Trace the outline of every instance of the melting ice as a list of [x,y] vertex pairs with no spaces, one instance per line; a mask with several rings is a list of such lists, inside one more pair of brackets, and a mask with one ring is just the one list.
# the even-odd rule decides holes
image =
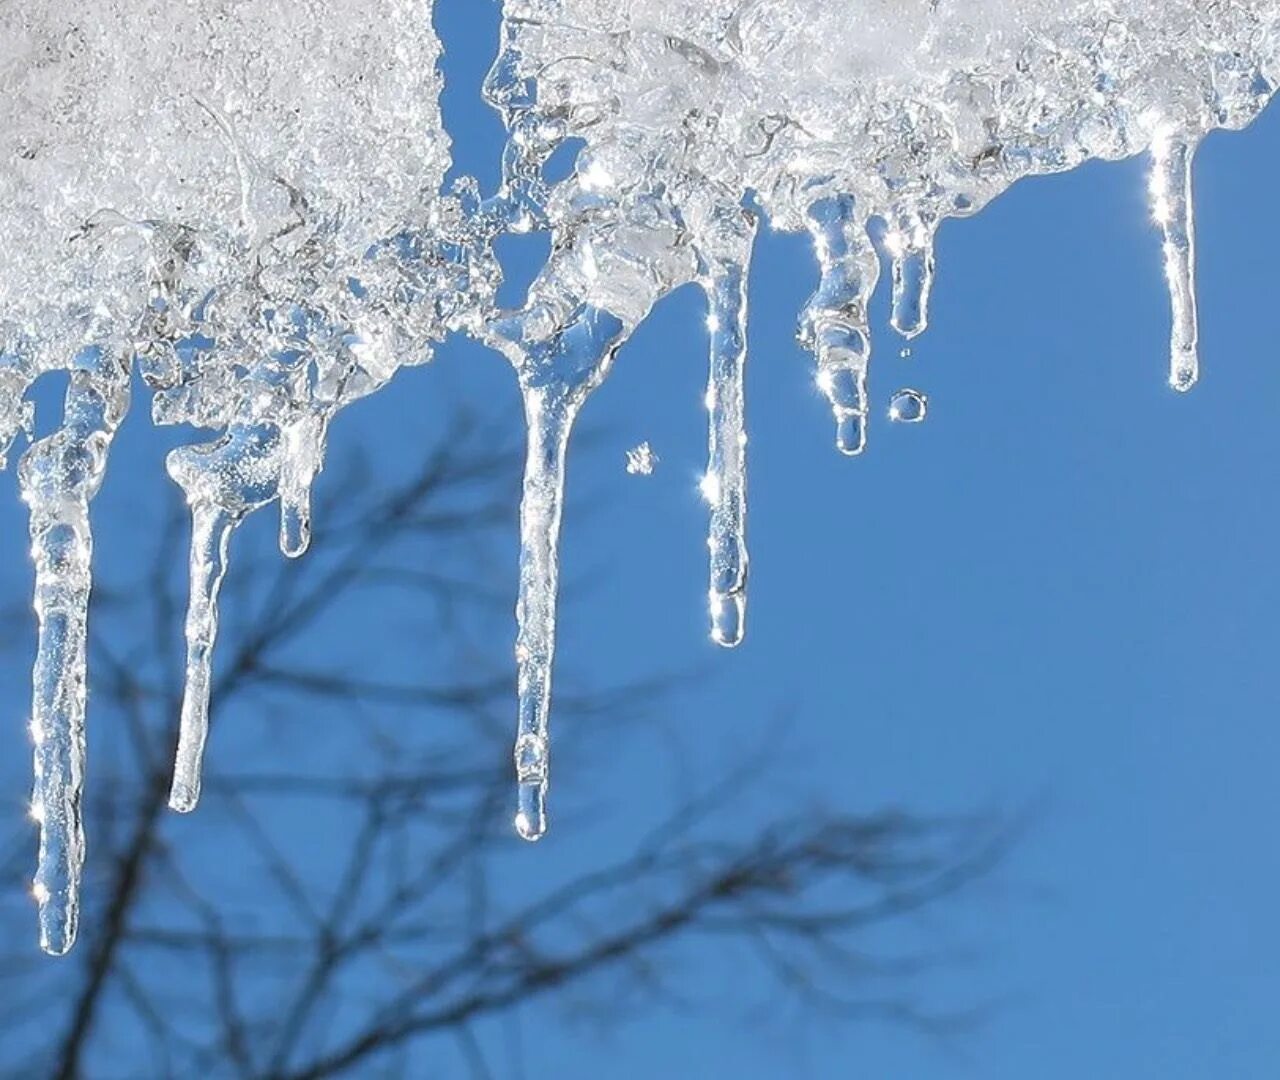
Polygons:
[[97,0],[84,4],[0,4],[0,442],[2,451],[33,421],[24,393],[45,371],[72,371],[60,428],[26,449],[18,473],[30,514],[39,630],[31,724],[36,750],[33,814],[42,827],[36,884],[43,947],[60,954],[74,941],[83,846],[80,806],[84,770],[85,646],[92,550],[89,505],[100,484],[114,433],[127,410],[134,363],[151,391],[154,421],[213,429],[216,439],[174,451],[167,466],[190,506],[193,520],[187,673],[171,805],[194,807],[206,729],[218,596],[234,527],[249,512],[274,501],[280,505],[282,550],[299,556],[308,544],[310,483],[322,465],[326,426],[340,406],[385,384],[399,365],[427,359],[430,344],[484,290],[482,262],[461,260],[449,218],[463,217],[456,201],[437,198],[450,158],[437,107],[436,41],[426,0],[354,0],[304,0],[290,5]]
[[[935,277],[934,238],[944,219],[971,215],[1019,178],[1147,152],[1151,203],[1171,298],[1170,385],[1185,391],[1198,377],[1192,161],[1206,131],[1246,125],[1272,95],[1280,52],[1280,0],[505,0],[502,40],[484,91],[508,125],[501,189],[486,198],[466,180],[442,195],[450,148],[438,114],[437,45],[428,0],[303,0],[287,5],[90,0],[77,6],[0,4],[0,452],[34,427],[29,387],[50,370],[71,373],[59,428],[26,448],[17,471],[30,522],[39,633],[31,721],[41,842],[35,885],[44,948],[63,953],[75,939],[82,836],[86,624],[92,576],[91,510],[138,366],[157,422],[207,429],[215,438],[176,450],[166,464],[192,511],[186,681],[171,805],[185,811],[197,804],[219,599],[236,525],[251,511],[277,504],[283,554],[303,555],[311,532],[310,495],[331,421],[344,404],[381,388],[451,330],[470,333],[508,357],[522,391],[528,431],[517,611],[517,831],[532,840],[545,832],[559,539],[567,448],[576,418],[633,331],[664,294],[695,281],[706,296],[708,456],[701,488],[708,505],[710,637],[728,648],[744,638],[747,599],[745,370],[749,265],[760,223],[810,235],[819,281],[799,320],[844,455],[864,452],[872,411],[870,298],[887,261],[893,329],[908,341],[925,330]],[[495,236],[533,228],[552,233],[552,253],[519,310],[496,309]],[[543,167],[566,139],[583,140],[572,176],[552,184]],[[898,420],[923,419],[925,394],[903,389],[889,403]]]
[[[692,280],[706,292],[709,346],[707,470],[700,486],[709,507],[709,614],[713,641],[731,647],[744,637],[747,583],[744,373],[746,354],[746,285],[756,224],[810,234],[820,283],[800,318],[800,337],[814,355],[816,383],[830,403],[840,453],[862,454],[868,439],[871,342],[868,308],[885,257],[890,265],[892,327],[908,341],[925,330],[935,274],[934,237],[945,218],[971,215],[1021,177],[1067,170],[1089,159],[1150,154],[1152,215],[1161,230],[1172,317],[1169,383],[1186,391],[1198,375],[1191,170],[1195,147],[1209,129],[1242,127],[1269,101],[1278,75],[1280,2],[1265,0],[506,0],[502,47],[485,89],[509,127],[502,194],[522,228],[534,223],[553,232],[553,252],[522,309],[486,320],[485,337],[511,359],[524,391],[530,430],[530,457],[522,507],[523,548],[519,607],[520,731],[540,748],[536,768],[525,771],[520,832],[534,838],[545,828],[547,717],[555,625],[556,553],[567,433],[588,394],[605,379],[620,346],[661,295]],[[553,187],[542,179],[543,164],[570,137],[584,140],[573,178]],[[891,419],[919,422],[928,408],[924,393],[904,389],[890,403]]]

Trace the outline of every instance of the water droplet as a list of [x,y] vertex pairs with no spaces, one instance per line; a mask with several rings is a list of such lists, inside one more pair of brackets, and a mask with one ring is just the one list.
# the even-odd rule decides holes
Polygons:
[[889,409],[889,416],[892,421],[904,423],[919,423],[927,417],[928,401],[926,394],[908,387],[895,392],[892,397]]

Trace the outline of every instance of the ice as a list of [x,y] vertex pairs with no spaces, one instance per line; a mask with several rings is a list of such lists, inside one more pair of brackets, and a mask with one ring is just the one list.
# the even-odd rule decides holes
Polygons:
[[[30,513],[38,637],[31,722],[41,843],[35,886],[44,948],[64,953],[75,936],[81,862],[87,631],[93,545],[90,512],[136,371],[146,384],[153,421],[205,432],[166,463],[192,514],[186,677],[171,805],[185,811],[197,805],[212,697],[219,594],[237,526],[253,511],[278,503],[280,551],[299,558],[313,536],[311,489],[323,466],[328,428],[345,405],[385,387],[451,332],[466,332],[505,355],[521,388],[527,432],[517,612],[517,832],[531,840],[546,832],[560,530],[569,444],[577,417],[656,302],[692,282],[707,295],[708,531],[711,640],[729,647],[743,640],[746,604],[747,291],[755,236],[762,225],[809,236],[818,267],[816,288],[798,320],[843,454],[862,455],[873,431],[872,298],[887,260],[891,327],[909,341],[928,327],[937,234],[948,219],[971,216],[1021,178],[1149,152],[1151,204],[1171,299],[1170,385],[1185,391],[1199,375],[1192,161],[1208,131],[1245,126],[1272,96],[1280,57],[1280,0],[504,0],[502,38],[483,92],[507,124],[500,189],[485,197],[469,179],[442,190],[450,164],[430,0],[301,0],[288,4],[211,0],[89,0],[77,5],[0,3],[0,458],[35,427],[29,388],[48,372],[70,373],[61,422],[22,454],[18,480]],[[504,232],[547,231],[552,251],[518,310],[498,310],[494,241]],[[922,421],[929,405],[923,392],[903,388],[890,397],[891,420]],[[581,140],[571,175],[552,181],[545,166],[569,140]],[[628,471],[652,471],[647,444],[629,453]]]
[[431,345],[492,290],[492,267],[468,258],[472,232],[458,197],[439,197],[450,154],[438,111],[438,53],[428,0],[302,0],[293,4],[135,0],[93,0],[83,4],[0,4],[0,451],[33,422],[24,392],[45,371],[73,371],[60,429],[24,454],[19,479],[30,509],[39,631],[33,705],[37,774],[33,813],[42,824],[41,857],[35,885],[45,949],[63,953],[74,939],[79,870],[84,856],[79,795],[84,771],[85,640],[92,555],[89,503],[99,486],[112,436],[126,409],[134,359],[151,390],[153,419],[221,431],[215,442],[174,451],[168,466],[189,500],[193,519],[187,677],[172,805],[189,810],[197,797],[208,710],[217,604],[232,529],[250,510],[280,500],[282,550],[301,555],[310,537],[310,486],[322,463],[327,424],[342,405],[385,384],[399,366],[428,359]]
[[1163,233],[1163,248],[1172,309],[1170,385],[1180,391],[1189,390],[1198,378],[1198,326],[1195,291],[1194,220],[1192,197],[1192,164],[1194,145],[1188,138],[1176,136],[1170,128],[1159,131],[1151,146],[1152,163],[1151,180],[1152,212]]
[[645,441],[626,451],[626,470],[629,475],[649,476],[653,474],[659,459],[648,442]]
[[705,402],[709,414],[708,463],[704,488],[710,511],[708,543],[710,559],[709,607],[712,640],[725,647],[737,646],[744,636],[748,561],[746,542],[746,473],[745,378],[747,315],[747,273],[756,226],[754,218],[738,210],[727,210],[717,218],[705,246],[702,284],[708,299],[708,326],[710,346],[709,376]]
[[[742,639],[745,598],[745,434],[741,382],[747,328],[737,275],[746,273],[747,256],[725,257],[722,225],[737,208],[751,205],[776,228],[809,233],[820,270],[818,287],[801,317],[800,335],[815,357],[816,380],[833,413],[838,450],[855,457],[868,446],[872,339],[869,311],[881,268],[874,237],[891,263],[892,326],[908,340],[925,331],[935,271],[934,238],[946,218],[970,216],[1020,178],[1151,151],[1153,209],[1162,228],[1173,315],[1171,383],[1186,390],[1197,373],[1190,165],[1193,148],[1208,129],[1244,126],[1271,97],[1276,73],[1280,2],[1266,0],[701,0],[505,0],[502,45],[485,90],[509,126],[501,204],[513,228],[546,227],[554,252],[523,311],[495,314],[486,334],[513,362],[527,388],[532,365],[540,382],[574,398],[570,422],[656,299],[691,279],[708,290],[712,358],[710,463],[700,487],[712,511],[710,603],[713,641],[733,645]],[[550,552],[522,562],[522,618],[537,612],[539,646],[554,647],[555,533]],[[617,319],[617,331],[600,337],[595,353],[574,353],[572,371],[548,358],[586,312]],[[581,138],[574,176],[555,186],[544,181],[541,169],[560,144]],[[927,398],[909,389],[895,395],[890,418],[911,422],[925,418]],[[521,681],[523,733],[528,685],[545,695],[552,656],[539,650],[536,682]],[[531,457],[539,503],[560,505],[542,486],[551,474]],[[563,424],[563,414],[525,405],[530,421]]]

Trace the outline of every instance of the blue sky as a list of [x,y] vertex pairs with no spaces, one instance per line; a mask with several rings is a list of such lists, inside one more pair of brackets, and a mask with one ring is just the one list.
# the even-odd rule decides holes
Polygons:
[[[700,676],[625,744],[625,758],[555,771],[552,836],[519,858],[519,872],[607,859],[630,833],[623,811],[640,789],[663,806],[775,731],[776,766],[745,799],[758,810],[825,806],[852,813],[892,805],[925,811],[1037,807],[1015,855],[992,877],[912,932],[972,955],[935,981],[938,1002],[996,1004],[984,1026],[944,1045],[905,1030],[807,1017],[724,955],[691,954],[686,978],[712,1003],[704,1012],[646,1015],[604,1036],[537,1009],[521,1017],[528,1074],[619,1080],[655,1076],[992,1078],[1271,1078],[1280,1060],[1280,940],[1273,915],[1280,903],[1277,652],[1280,386],[1269,317],[1280,223],[1267,209],[1280,159],[1280,115],[1270,111],[1247,132],[1209,137],[1196,164],[1203,378],[1189,396],[1166,386],[1168,315],[1157,233],[1149,226],[1142,161],[1097,166],[1020,184],[974,219],[943,226],[930,331],[901,359],[881,291],[871,381],[877,415],[863,459],[843,459],[793,327],[816,275],[802,239],[763,231],[752,272],[749,373],[751,587],[747,642],[733,653],[714,648],[705,634],[705,511],[696,487],[705,456],[705,336],[701,295],[686,290],[665,300],[635,336],[582,418],[597,437],[572,452],[563,554],[567,574],[592,580],[563,606],[561,663],[599,684],[696,669]],[[445,106],[459,167],[493,188],[501,128],[477,96],[496,38],[496,4],[441,0],[436,18],[448,52]],[[474,345],[452,343],[434,365],[339,421],[334,455],[417,413],[409,394],[466,402],[496,423],[520,424],[513,379],[501,360]],[[10,599],[26,588],[22,517],[9,507],[0,549]],[[891,425],[885,417],[891,392],[910,385],[931,396],[923,425]],[[112,478],[102,513],[127,505],[131,486],[167,483],[140,471]],[[662,460],[651,478],[627,476],[624,451],[647,439]],[[537,243],[509,244],[512,267],[534,265]],[[481,1030],[501,1069],[505,1027]],[[4,700],[18,702],[25,673],[9,673]]]
[[[543,1075],[628,1077],[724,1072],[741,1077],[1271,1077],[1280,1059],[1274,1004],[1280,994],[1280,864],[1271,823],[1280,819],[1280,788],[1275,784],[1280,520],[1273,495],[1280,458],[1280,378],[1268,325],[1280,223],[1265,210],[1280,157],[1280,117],[1270,112],[1246,132],[1210,136],[1196,162],[1203,381],[1186,397],[1167,387],[1168,309],[1157,233],[1149,226],[1143,161],[1101,165],[1020,184],[974,219],[943,226],[931,329],[902,360],[881,290],[871,384],[882,417],[893,389],[911,385],[930,393],[930,417],[920,426],[875,424],[865,457],[847,461],[832,450],[830,422],[792,333],[815,273],[802,239],[763,232],[753,264],[749,377],[751,590],[747,642],[733,654],[712,649],[704,629],[704,514],[695,486],[704,457],[702,298],[691,291],[668,298],[632,340],[582,418],[606,433],[571,459],[571,487],[609,494],[588,520],[567,519],[563,559],[600,586],[564,609],[561,646],[565,663],[632,678],[647,665],[708,668],[666,723],[678,731],[688,768],[705,768],[786,716],[775,791],[759,797],[852,810],[890,804],[951,811],[981,805],[1039,808],[1012,861],[928,932],[975,948],[973,961],[938,980],[943,999],[999,1002],[985,1026],[944,1046],[892,1028],[832,1025],[781,1006],[773,1023],[681,1015],[636,1022],[606,1044],[551,1029],[524,1042]],[[491,173],[492,118],[474,112],[468,85],[488,62],[494,20],[482,5],[442,3],[438,17],[454,81],[445,102],[461,167]],[[663,459],[650,479],[625,475],[624,450],[645,438]],[[579,799],[607,779],[561,772],[557,797]],[[681,783],[655,736],[651,763],[657,785]]]

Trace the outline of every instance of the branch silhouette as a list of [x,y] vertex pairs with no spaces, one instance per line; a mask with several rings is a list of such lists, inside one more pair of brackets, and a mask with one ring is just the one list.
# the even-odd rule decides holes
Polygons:
[[[607,1023],[632,1010],[600,1005],[609,995],[690,1006],[667,958],[736,948],[785,992],[834,1017],[890,1020],[942,1034],[965,1017],[926,1009],[918,992],[938,956],[877,956],[873,932],[938,905],[997,864],[1014,832],[1002,817],[930,818],[898,811],[863,816],[791,811],[756,829],[715,826],[746,782],[769,767],[769,753],[744,758],[699,795],[673,810],[612,865],[583,870],[552,865],[535,889],[515,865],[529,854],[510,836],[509,663],[492,641],[509,638],[509,601],[487,554],[508,526],[518,463],[514,447],[464,417],[397,482],[374,481],[358,459],[328,485],[313,555],[287,565],[262,546],[239,551],[226,588],[206,797],[195,818],[165,811],[180,698],[173,644],[181,639],[182,586],[169,571],[181,560],[186,527],[177,517],[165,522],[143,579],[99,588],[93,617],[94,719],[113,733],[95,759],[89,819],[93,826],[82,945],[62,962],[40,961],[27,946],[29,910],[7,899],[0,909],[9,954],[0,957],[0,993],[19,1004],[0,1017],[0,1070],[5,1076],[76,1078],[225,1076],[269,1080],[421,1074],[420,1056],[441,1037],[472,1076],[492,1075],[474,1025],[537,1003],[581,1004]],[[668,688],[656,680],[594,693],[566,685],[561,712],[619,726],[657,705]],[[20,889],[31,837],[9,842],[1,864],[11,898]],[[320,623],[335,619],[371,656],[352,660]],[[385,634],[398,644],[390,661],[376,651]]]

